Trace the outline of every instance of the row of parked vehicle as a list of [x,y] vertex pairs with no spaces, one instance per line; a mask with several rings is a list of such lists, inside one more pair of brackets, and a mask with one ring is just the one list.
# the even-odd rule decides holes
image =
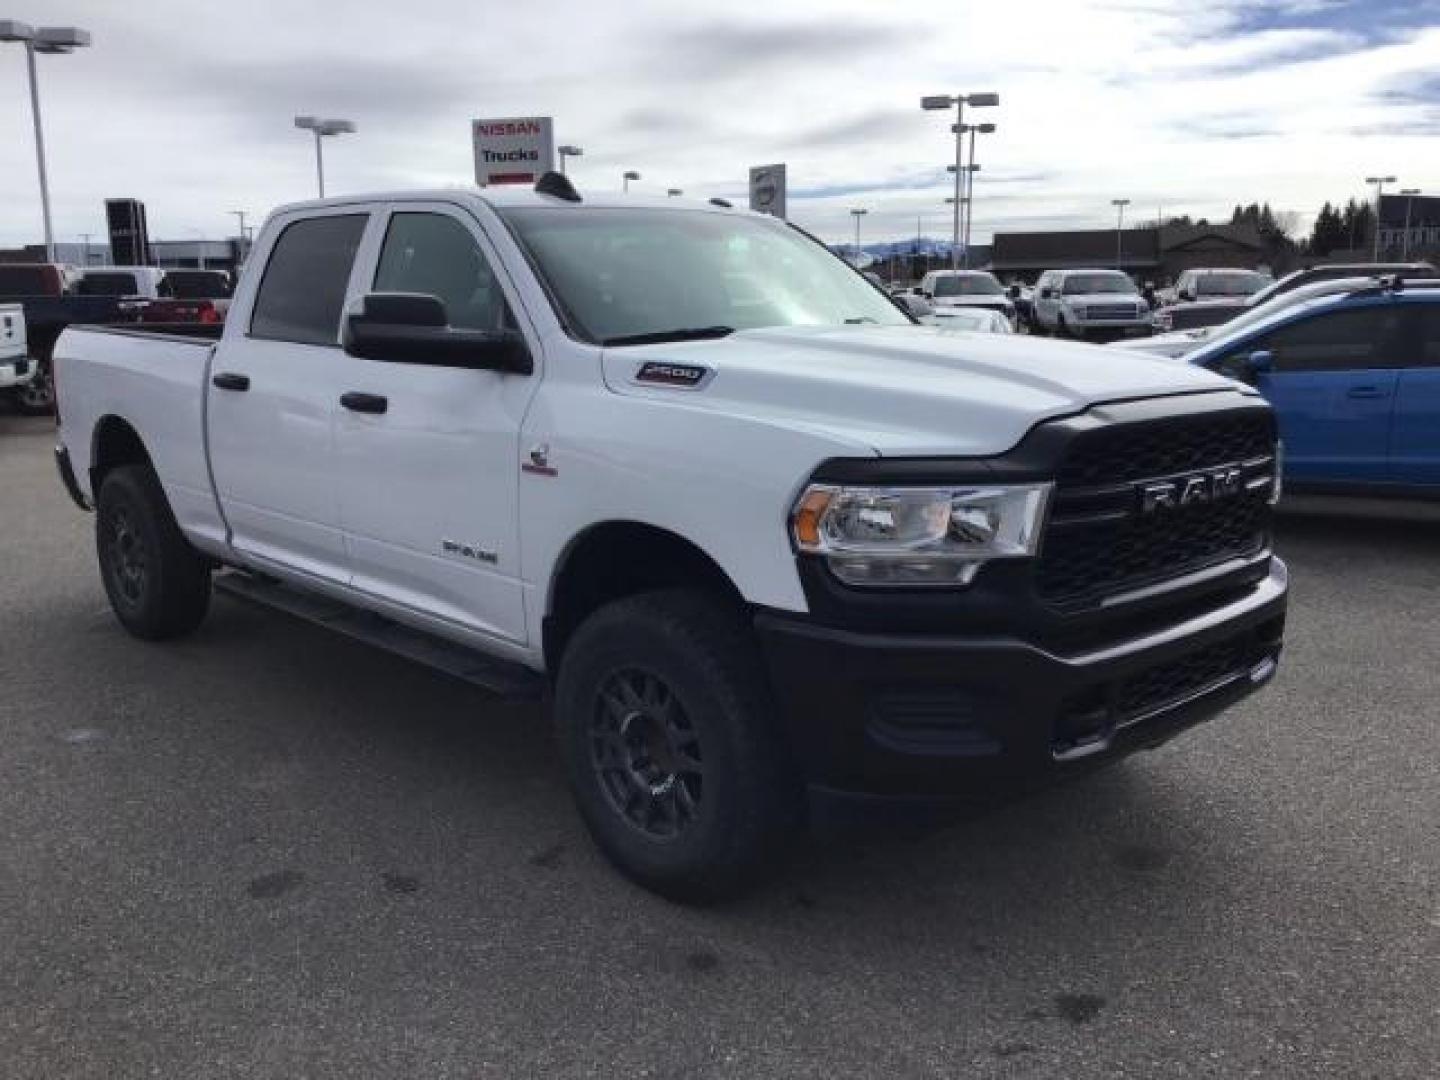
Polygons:
[[47,414],[54,408],[51,356],[54,344],[65,327],[74,324],[217,324],[223,321],[234,286],[230,275],[222,270],[136,266],[104,266],[81,268],[59,263],[0,263],[0,392],[8,394],[17,410],[27,414]]

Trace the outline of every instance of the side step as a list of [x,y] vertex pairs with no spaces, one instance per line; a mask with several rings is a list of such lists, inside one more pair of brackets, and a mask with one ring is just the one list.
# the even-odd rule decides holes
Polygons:
[[214,588],[237,598],[290,614],[469,682],[510,701],[534,701],[544,696],[545,678],[522,665],[492,658],[429,634],[402,625],[380,615],[242,571],[226,570],[214,575]]

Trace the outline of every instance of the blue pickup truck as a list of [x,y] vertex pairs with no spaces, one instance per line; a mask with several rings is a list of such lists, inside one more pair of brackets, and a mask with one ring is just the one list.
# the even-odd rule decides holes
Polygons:
[[1274,318],[1219,337],[1184,357],[1187,362],[1208,367],[1257,386],[1276,410],[1285,450],[1284,480],[1288,490],[1333,494],[1365,494],[1440,499],[1440,287],[1438,283],[1388,280],[1339,295],[1326,296],[1285,309]]

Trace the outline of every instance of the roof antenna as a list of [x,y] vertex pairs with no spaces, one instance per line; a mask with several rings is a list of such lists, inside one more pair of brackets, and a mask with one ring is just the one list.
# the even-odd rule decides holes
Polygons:
[[582,201],[581,197],[565,174],[553,171],[546,171],[535,183],[534,190],[539,194],[555,197],[563,200],[577,203]]
[[713,197],[708,200],[710,204],[724,208],[733,208],[733,204],[729,201],[725,199],[717,197]]

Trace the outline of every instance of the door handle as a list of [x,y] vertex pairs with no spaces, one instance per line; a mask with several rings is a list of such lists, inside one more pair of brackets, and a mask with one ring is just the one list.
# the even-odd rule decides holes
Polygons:
[[1348,397],[1357,399],[1378,398],[1389,396],[1380,387],[1368,386],[1359,386],[1350,388],[1347,393]]
[[218,389],[241,392],[248,391],[250,384],[250,380],[248,376],[241,374],[225,372],[215,374],[212,378],[212,385]]
[[365,392],[351,391],[341,395],[340,402],[347,409],[357,412],[376,414],[382,414],[386,412],[388,407],[388,399],[384,396]]

